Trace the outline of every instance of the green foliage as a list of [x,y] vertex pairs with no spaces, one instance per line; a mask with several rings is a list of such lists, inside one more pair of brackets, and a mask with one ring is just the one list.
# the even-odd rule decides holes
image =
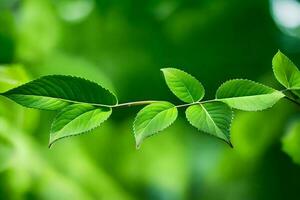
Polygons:
[[186,111],[186,116],[188,120],[190,123],[201,131],[203,131],[219,138],[225,141],[231,145],[230,140],[230,129],[231,121],[233,117],[233,114],[231,109],[227,104],[220,102],[210,102],[212,103],[207,103],[196,105],[190,106]]
[[171,91],[180,99],[185,102],[188,103],[198,102],[199,101],[204,97],[205,91],[201,83],[195,78],[189,74],[183,71],[177,69],[171,68],[164,68],[166,69],[162,69],[162,71],[165,77],[166,82]]
[[284,97],[283,93],[274,89],[252,81],[240,79],[232,80],[226,82],[220,86],[216,93],[216,99],[226,103],[233,108],[248,111],[256,111],[266,109],[273,106],[277,101]]
[[279,51],[278,52],[274,57],[272,62],[273,66],[273,70],[276,78],[280,83],[288,89],[296,89],[294,90],[300,89],[300,72],[296,66],[289,58]]
[[87,104],[73,104],[64,108],[55,118],[52,125],[50,135],[50,142],[49,147],[56,141],[65,137],[72,136],[84,133],[89,131],[95,128],[108,119],[112,112],[112,108],[105,108],[97,107]]
[[[173,68],[166,68],[162,70],[167,84],[170,89],[178,98],[186,103],[181,105],[173,105],[172,103],[161,101],[144,101],[124,103],[119,104],[117,98],[113,93],[96,83],[81,78],[69,76],[59,75],[45,76],[3,93],[2,95],[26,107],[48,110],[62,110],[56,117],[52,125],[50,136],[50,146],[59,139],[84,133],[89,131],[97,127],[103,122],[109,118],[114,108],[149,104],[138,113],[133,126],[137,149],[145,139],[167,128],[176,120],[178,113],[177,108],[188,107],[186,111],[186,117],[190,123],[201,131],[205,132],[225,141],[231,146],[230,135],[230,128],[233,115],[232,108],[248,111],[254,111],[263,110],[271,107],[282,98],[285,97],[294,102],[300,105],[297,99],[289,96],[281,91],[276,90],[272,88],[249,80],[239,79],[231,80],[224,83],[219,87],[216,93],[216,99],[211,100],[201,101],[204,96],[205,91],[201,83],[195,78],[184,71]],[[273,60],[274,71],[276,79],[289,89],[298,89],[299,83],[299,71],[288,58],[279,52],[275,56]]]
[[93,82],[88,81],[84,79],[70,76],[54,75],[50,76],[45,76],[39,79],[30,82],[21,86],[8,91],[2,94],[7,97],[24,106],[32,108],[47,110],[58,110],[68,105],[75,103],[88,103],[92,105],[113,105],[117,103],[117,99],[112,93]]
[[300,164],[300,124],[300,120],[298,120],[291,124],[282,140],[282,145],[283,151],[289,155],[293,160],[295,163]]
[[145,139],[157,133],[158,132],[163,130],[169,126],[176,120],[178,113],[177,108],[172,104],[168,102],[157,102],[159,103],[154,103],[149,105],[144,108],[138,113],[133,126],[136,143],[137,147],[139,147],[143,141]]

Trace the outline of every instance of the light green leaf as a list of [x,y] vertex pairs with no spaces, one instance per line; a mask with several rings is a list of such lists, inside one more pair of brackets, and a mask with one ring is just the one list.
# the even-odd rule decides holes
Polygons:
[[266,109],[271,107],[279,100],[284,97],[283,93],[267,86],[248,80],[238,79],[234,79],[236,80],[231,80],[224,83],[219,87],[216,93],[216,99],[225,103],[229,105],[230,107],[242,110],[249,111],[256,111]]
[[288,89],[300,89],[300,72],[296,66],[289,58],[279,51],[278,52],[274,57],[272,62],[273,66],[273,70],[276,78],[280,83]]
[[189,74],[183,71],[173,68],[164,68],[166,69],[161,69],[164,75],[167,84],[170,90],[181,100],[187,103],[191,103],[200,101],[204,96],[205,92],[205,91],[201,83],[195,78]]
[[97,127],[106,120],[108,119],[112,112],[112,108],[105,108],[97,107],[87,104],[74,104],[68,106],[61,111],[55,118],[52,125],[50,134],[50,138],[49,147],[58,140],[66,137],[73,136],[84,133],[93,129]]
[[139,148],[142,142],[147,138],[163,130],[168,127],[176,120],[178,113],[177,108],[172,104],[168,102],[157,102],[159,103],[154,103],[149,105],[145,107],[138,113],[133,126],[136,143],[137,148]]
[[207,103],[196,105],[190,106],[186,111],[186,116],[191,125],[192,125],[201,131],[208,133],[227,142],[230,146],[232,146],[230,140],[230,130],[231,122],[233,117],[233,113],[230,107],[224,103],[220,102],[210,102],[212,103]]
[[300,120],[298,120],[291,124],[286,134],[283,138],[282,141],[282,145],[283,151],[289,155],[293,160],[295,163],[300,164]]
[[115,95],[106,89],[95,83],[81,78],[69,76],[57,75],[53,75],[49,76],[45,76],[38,79],[30,82],[1,94],[24,106],[34,108],[48,110],[58,110],[64,107],[73,103],[86,103],[94,105],[113,105],[117,104],[117,99]]

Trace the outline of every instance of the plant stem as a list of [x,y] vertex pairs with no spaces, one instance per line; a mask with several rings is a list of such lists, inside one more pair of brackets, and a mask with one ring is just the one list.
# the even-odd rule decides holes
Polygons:
[[111,108],[122,107],[128,106],[128,107],[132,106],[145,105],[159,102],[161,101],[149,100],[145,100],[147,101],[139,101],[131,102],[123,103],[111,106],[110,106]]
[[295,99],[293,98],[295,97],[291,97],[292,95],[295,96],[290,90],[286,89],[287,90],[282,90],[282,91],[285,96],[285,98],[289,100],[299,106],[300,106],[300,102]]
[[[106,107],[111,108],[130,107],[132,106],[147,105],[154,103],[162,102],[162,99],[161,101],[155,100],[146,100],[142,101],[138,101],[122,103],[114,105],[101,105],[97,104],[96,106]],[[182,104],[174,106],[177,108],[186,107],[194,105],[207,103],[214,102],[218,101],[218,99],[213,99],[211,100],[201,101],[190,103]],[[299,102],[288,94],[291,91],[287,90],[282,90],[281,93],[282,91],[285,95],[285,98],[299,106],[300,106],[300,102]]]
[[285,98],[289,100],[299,106],[300,106],[300,102],[299,102],[288,96],[285,96]]
[[[151,100],[147,100],[145,101],[139,101],[123,103],[115,105],[110,106],[106,106],[104,107],[116,108],[120,107],[131,106],[146,105],[154,103],[162,102],[163,101]],[[207,103],[216,101],[218,101],[214,99],[214,100],[201,101],[197,102],[190,103],[186,104],[176,105],[177,108],[191,106],[191,105],[195,105],[203,103]]]

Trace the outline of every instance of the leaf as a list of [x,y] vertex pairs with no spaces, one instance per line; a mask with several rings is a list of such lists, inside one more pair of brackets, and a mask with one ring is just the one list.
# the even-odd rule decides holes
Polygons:
[[97,127],[106,120],[108,119],[112,112],[112,108],[105,108],[97,107],[87,104],[74,104],[68,106],[61,111],[55,118],[52,124],[50,135],[49,147],[58,140],[66,137],[73,136],[84,133],[93,129]]
[[27,107],[48,110],[58,110],[64,107],[73,103],[86,103],[94,105],[113,105],[117,104],[117,99],[115,95],[106,89],[95,83],[81,78],[69,76],[57,75],[53,75],[49,76],[45,76],[38,79],[30,82],[1,94],[7,97],[20,104]]
[[196,105],[190,106],[186,111],[186,116],[191,125],[192,125],[201,131],[208,133],[227,142],[230,146],[232,146],[230,140],[230,130],[231,122],[233,117],[233,113],[230,107],[224,103],[220,102],[210,102],[212,103],[207,103]]
[[231,80],[224,83],[219,87],[216,93],[216,99],[225,103],[229,105],[230,107],[242,110],[249,111],[256,111],[266,109],[271,107],[279,100],[284,97],[283,93],[267,86],[248,80],[238,79],[234,79],[236,80]]
[[296,66],[289,58],[279,51],[278,52],[274,57],[272,62],[273,66],[273,70],[276,78],[280,83],[288,89],[300,89],[300,73],[297,67]]
[[293,123],[292,123],[287,131],[287,134],[283,137],[282,142],[282,147],[283,151],[289,155],[293,160],[295,163],[300,164],[300,120],[298,120]]
[[168,127],[176,120],[178,113],[177,108],[172,104],[168,102],[157,102],[159,103],[154,103],[149,105],[145,107],[138,113],[133,126],[136,143],[137,148],[139,148],[142,142],[147,138],[163,130]]
[[166,69],[161,69],[164,75],[167,84],[169,88],[172,92],[175,95],[181,100],[187,103],[191,103],[200,101],[204,96],[205,92],[205,91],[201,83],[195,78],[189,74],[183,71],[173,68],[164,68]]

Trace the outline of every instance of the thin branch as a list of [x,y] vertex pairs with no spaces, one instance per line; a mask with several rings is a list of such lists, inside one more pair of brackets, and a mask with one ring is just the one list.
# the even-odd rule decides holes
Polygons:
[[111,106],[109,107],[113,108],[122,107],[128,106],[128,107],[132,106],[145,105],[146,105],[159,102],[161,101],[151,100],[147,100],[145,101],[139,101],[131,102],[123,103]]
[[295,96],[289,89],[285,89],[285,90],[280,91],[283,92],[284,96],[285,95],[284,99],[285,98],[299,106],[300,106],[300,102],[295,99],[293,99],[295,98],[290,96]]
[[285,98],[289,100],[299,106],[300,106],[300,103],[292,98],[288,97],[290,96],[285,96]]
[[[100,105],[103,107],[115,108],[124,107],[137,106],[142,105],[146,105],[154,103],[162,102],[163,101],[151,100],[147,100],[145,101],[139,101],[123,103],[114,105]],[[202,104],[212,102],[218,101],[215,98],[214,100],[200,101],[186,104],[176,105],[177,108],[185,107],[193,105]]]

